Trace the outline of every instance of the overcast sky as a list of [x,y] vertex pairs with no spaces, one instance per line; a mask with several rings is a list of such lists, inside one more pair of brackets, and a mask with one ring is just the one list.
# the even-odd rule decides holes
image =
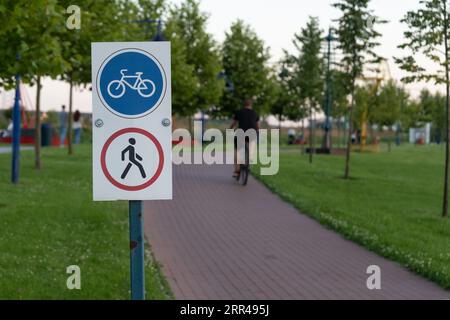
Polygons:
[[[335,0],[201,0],[201,9],[209,15],[208,30],[218,42],[223,41],[226,32],[234,20],[241,19],[248,23],[265,42],[270,49],[272,57],[271,62],[275,63],[281,56],[283,48],[293,52],[292,38],[306,23],[309,16],[319,17],[321,25],[324,30],[336,23],[332,21],[339,17],[339,11],[330,6]],[[399,22],[406,12],[419,6],[419,0],[372,0],[371,9],[381,18],[389,21],[389,23],[378,28],[383,35],[378,53],[389,60],[392,76],[398,80],[403,74],[393,62],[392,56],[402,56],[402,51],[396,48],[403,40],[404,25]],[[43,110],[59,109],[62,104],[68,104],[68,85],[57,81],[45,80],[42,95]],[[84,111],[91,111],[91,95],[89,91],[80,89],[75,91],[74,102],[74,108]],[[13,93],[2,94],[0,102],[0,109],[12,103]],[[416,96],[424,84],[414,84],[407,87]],[[35,88],[28,88],[28,94],[34,108]],[[174,3],[179,3],[183,0],[173,0]],[[430,89],[435,89],[431,84]]]

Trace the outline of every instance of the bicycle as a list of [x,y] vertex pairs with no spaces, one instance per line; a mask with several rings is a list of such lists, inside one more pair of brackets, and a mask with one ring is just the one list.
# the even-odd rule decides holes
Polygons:
[[[135,75],[124,75],[128,70],[123,68],[120,72],[122,76],[120,80],[114,80],[109,83],[107,89],[108,93],[112,98],[116,99],[120,98],[125,94],[127,85],[131,89],[137,91],[142,98],[148,98],[154,95],[156,88],[154,82],[148,79],[142,79],[143,72],[136,72]],[[129,82],[131,78],[135,80],[134,84]],[[145,90],[149,90],[150,89],[149,93]]]
[[248,178],[250,169],[250,164],[249,145],[249,141],[245,141],[245,162],[244,164],[240,164],[240,169],[239,173],[236,178],[236,179],[241,185],[246,186],[248,182]]

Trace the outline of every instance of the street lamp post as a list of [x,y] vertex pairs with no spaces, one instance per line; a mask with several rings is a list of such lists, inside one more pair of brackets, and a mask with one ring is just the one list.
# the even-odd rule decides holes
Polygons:
[[325,39],[327,42],[327,56],[326,77],[325,100],[325,104],[324,108],[326,118],[324,130],[325,130],[324,138],[323,143],[323,147],[326,151],[331,153],[332,142],[331,133],[332,128],[330,119],[331,117],[332,99],[331,66],[332,46],[332,42],[336,40],[332,33],[332,28],[329,28],[329,33]]
[[13,121],[12,144],[12,173],[11,180],[13,184],[17,184],[19,182],[20,160],[20,153],[21,125],[20,102],[20,75],[16,73],[15,80],[16,84],[15,93],[15,97],[13,111]]
[[151,24],[157,24],[157,30],[156,35],[150,40],[153,41],[164,41],[166,40],[163,35],[162,32],[162,20],[160,19],[142,19],[140,20],[134,20],[131,22],[142,24],[142,23]]

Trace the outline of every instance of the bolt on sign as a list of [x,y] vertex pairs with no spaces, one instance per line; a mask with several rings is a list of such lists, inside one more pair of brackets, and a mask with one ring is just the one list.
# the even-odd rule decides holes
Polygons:
[[114,42],[112,43],[92,43],[93,151],[93,196],[95,201],[128,200],[172,200],[172,170],[171,147],[172,139],[171,116],[171,95],[170,42]]

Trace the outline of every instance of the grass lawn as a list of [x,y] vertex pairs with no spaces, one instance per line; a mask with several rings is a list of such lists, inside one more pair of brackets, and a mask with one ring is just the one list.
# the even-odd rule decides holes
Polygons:
[[[391,153],[383,152],[376,154],[352,154],[351,171],[352,180],[342,180],[345,157],[329,156],[316,156],[313,165],[308,164],[308,156],[301,156],[299,150],[284,148],[280,156],[280,170],[277,176],[259,176],[261,180],[284,199],[291,203],[304,213],[309,215],[352,240],[383,256],[399,262],[408,268],[435,281],[445,288],[450,289],[450,218],[443,219],[441,215],[444,166],[444,147],[434,146],[420,147],[404,146],[394,149]],[[256,175],[260,170],[253,170]]]
[[[8,153],[0,156],[0,299],[130,299],[129,261],[128,208],[126,202],[116,202],[96,203],[92,202],[91,163],[91,145],[76,146],[76,155],[68,157],[66,149],[48,148],[43,149],[43,168],[40,172],[33,169],[33,151],[23,151],[21,159],[21,173],[20,184],[16,186],[10,185],[10,167],[11,157]],[[156,262],[148,251],[146,263],[146,287],[148,299],[166,299],[173,298]],[[67,279],[66,268],[71,265],[78,265],[81,269],[81,290],[68,290],[66,284]]]

